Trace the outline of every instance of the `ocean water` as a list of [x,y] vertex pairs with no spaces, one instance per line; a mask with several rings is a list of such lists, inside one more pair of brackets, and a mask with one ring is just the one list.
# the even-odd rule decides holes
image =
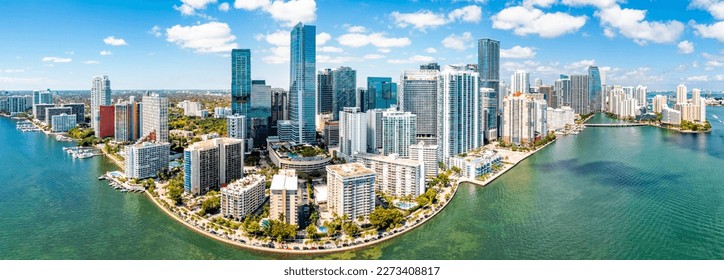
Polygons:
[[[168,217],[143,195],[118,193],[96,177],[115,168],[110,161],[101,157],[76,161],[62,152],[62,147],[73,144],[59,143],[42,133],[21,133],[15,129],[15,121],[0,117],[0,259],[291,259],[302,258],[325,259],[724,259],[724,125],[712,116],[724,117],[724,107],[710,107],[708,113],[713,129],[712,133],[695,135],[677,133],[651,127],[589,128],[579,135],[563,137],[523,162],[485,188],[462,184],[457,195],[447,208],[435,218],[413,231],[390,241],[361,250],[318,256],[295,256],[252,252],[208,239],[184,227]],[[598,114],[590,121],[601,123],[614,121]]]

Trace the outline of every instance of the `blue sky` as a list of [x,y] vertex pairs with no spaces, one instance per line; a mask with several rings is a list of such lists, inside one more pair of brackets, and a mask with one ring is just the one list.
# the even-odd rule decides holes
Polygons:
[[335,0],[163,0],[51,1],[0,0],[0,90],[37,89],[89,89],[93,75],[110,75],[113,89],[230,89],[230,62],[228,56],[231,48],[250,48],[252,52],[252,76],[276,87],[288,87],[288,36],[291,25],[299,21],[317,26],[318,38],[317,65],[318,69],[348,66],[358,70],[358,86],[366,86],[366,76],[390,76],[397,81],[403,69],[415,69],[421,63],[436,62],[443,64],[477,63],[475,42],[483,36],[500,40],[503,53],[501,60],[501,77],[508,81],[513,70],[520,69],[530,71],[532,79],[539,78],[550,85],[559,74],[583,73],[588,65],[595,64],[605,70],[607,84],[647,85],[650,90],[673,90],[677,84],[713,90],[724,90],[724,0],[665,1],[661,0],[529,0],[519,1],[441,0],[357,1]]

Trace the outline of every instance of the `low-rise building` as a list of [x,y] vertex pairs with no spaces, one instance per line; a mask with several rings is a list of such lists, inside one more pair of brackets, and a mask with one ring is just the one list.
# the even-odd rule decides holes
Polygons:
[[221,197],[220,202],[222,216],[240,221],[260,207],[265,202],[265,177],[258,174],[253,174],[233,182],[226,187],[221,189]]
[[669,108],[668,106],[664,106],[661,112],[662,116],[661,122],[664,124],[673,125],[677,126],[681,125],[682,115],[680,111],[673,109]]
[[375,209],[375,196],[374,191],[376,173],[360,163],[348,163],[350,164],[331,165],[326,167],[328,188],[328,208],[330,212],[341,217],[345,215],[350,219],[354,221],[359,217],[366,217]]
[[[282,169],[294,169],[298,172],[303,172],[308,174],[316,172],[320,172],[324,171],[326,166],[330,164],[332,158],[322,151],[318,151],[316,147],[309,145],[294,145],[289,142],[274,141],[274,138],[269,138],[267,142],[267,151],[272,162],[278,167]],[[318,152],[313,155],[304,156],[300,151],[305,149],[312,149]]]
[[300,202],[300,193],[298,179],[295,171],[288,169],[281,169],[278,174],[273,176],[273,178],[270,189],[270,218],[275,219],[279,219],[285,223],[295,225],[299,224]]
[[459,155],[450,158],[450,167],[457,167],[461,169],[461,177],[471,179],[475,179],[479,177],[492,172],[494,165],[502,163],[502,158],[497,152],[490,150],[486,150],[480,154],[463,156]]

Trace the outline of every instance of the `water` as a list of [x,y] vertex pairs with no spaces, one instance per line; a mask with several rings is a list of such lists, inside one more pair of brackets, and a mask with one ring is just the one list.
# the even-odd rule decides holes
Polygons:
[[[724,116],[724,107],[709,107],[707,112],[713,127],[712,134],[686,135],[650,127],[590,128],[575,136],[564,137],[526,160],[485,188],[462,185],[456,197],[442,213],[422,226],[398,238],[366,249],[322,256],[306,257],[256,253],[216,242],[193,232],[169,218],[142,195],[117,193],[96,177],[115,167],[105,158],[73,160],[63,153],[61,147],[72,144],[59,143],[43,134],[17,132],[13,121],[0,117],[0,167],[0,208],[0,259],[253,259],[290,258],[353,259],[724,259],[724,126],[710,116]],[[590,122],[611,122],[606,116],[597,115]]]

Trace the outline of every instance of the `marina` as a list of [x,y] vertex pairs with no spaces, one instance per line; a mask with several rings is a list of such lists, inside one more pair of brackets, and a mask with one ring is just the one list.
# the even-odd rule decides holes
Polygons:
[[26,121],[21,121],[17,122],[16,126],[16,130],[17,129],[23,132],[37,132],[42,130],[39,128],[34,124],[30,121],[24,120]]
[[63,147],[63,150],[74,158],[83,159],[90,158],[96,156],[103,155],[100,151],[95,148],[85,147]]

